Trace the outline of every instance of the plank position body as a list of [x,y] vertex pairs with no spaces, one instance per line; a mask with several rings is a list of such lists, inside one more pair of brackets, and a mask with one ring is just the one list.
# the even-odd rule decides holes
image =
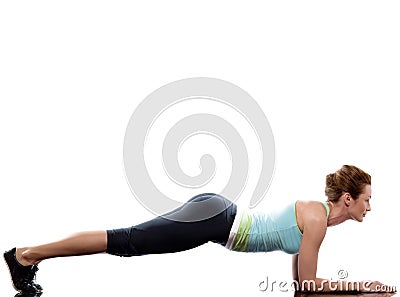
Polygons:
[[[105,253],[124,257],[178,252],[194,248],[210,241],[222,245],[231,251],[244,252],[265,252],[280,250],[293,255],[293,279],[299,283],[302,290],[332,291],[328,280],[316,276],[319,249],[326,233],[327,227],[337,225],[349,220],[362,221],[371,208],[370,204],[371,194],[371,176],[355,166],[345,165],[340,169],[326,176],[325,194],[327,198],[325,202],[297,200],[278,211],[270,212],[251,212],[247,210],[239,210],[237,206],[225,197],[212,193],[204,193],[194,196],[180,207],[165,215],[156,217],[150,221],[126,228],[76,233],[62,240],[37,246],[14,248],[4,254],[15,289],[24,292],[42,292],[42,287],[34,281],[39,262],[50,258]],[[210,210],[223,210],[213,217],[197,221],[191,220],[196,214],[196,205],[199,201]],[[361,281],[357,283],[359,291],[377,290],[382,284],[378,282],[366,283]],[[301,285],[307,283],[306,287]]]

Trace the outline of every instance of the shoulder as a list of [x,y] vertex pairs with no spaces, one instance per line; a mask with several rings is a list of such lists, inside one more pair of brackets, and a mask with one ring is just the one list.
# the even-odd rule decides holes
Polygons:
[[317,220],[321,220],[325,221],[327,220],[326,215],[326,210],[322,202],[318,201],[308,200],[300,200],[296,201],[296,208],[298,212],[302,214],[304,213],[308,214],[305,216],[310,219]]
[[326,210],[322,202],[318,201],[306,200],[308,201],[302,200],[298,200],[296,203],[296,213],[304,231],[308,229],[316,230],[317,229],[324,233],[327,227],[327,221]]

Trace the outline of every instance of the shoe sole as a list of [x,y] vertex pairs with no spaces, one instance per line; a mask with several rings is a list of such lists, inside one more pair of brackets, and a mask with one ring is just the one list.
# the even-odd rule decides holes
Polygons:
[[39,293],[43,293],[43,291],[39,290],[35,292],[25,292],[22,290],[16,288],[12,279],[12,276],[9,264],[8,264],[5,253],[3,253],[3,259],[8,269],[9,274],[11,281],[11,283],[14,289],[20,293],[33,293],[31,294]]

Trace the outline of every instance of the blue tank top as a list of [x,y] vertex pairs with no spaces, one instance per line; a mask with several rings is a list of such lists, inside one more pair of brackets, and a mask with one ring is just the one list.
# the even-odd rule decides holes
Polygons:
[[[298,226],[296,216],[296,201],[279,210],[267,213],[256,212],[252,213],[248,209],[238,213],[232,226],[226,248],[234,251],[251,252],[266,252],[278,250],[291,254],[295,254],[299,252],[300,245],[302,238],[302,234]],[[328,217],[330,209],[327,203],[323,201]]]

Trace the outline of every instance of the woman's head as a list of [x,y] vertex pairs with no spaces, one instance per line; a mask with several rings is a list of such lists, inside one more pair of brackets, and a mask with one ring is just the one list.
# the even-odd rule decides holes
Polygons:
[[326,177],[326,182],[325,193],[329,201],[337,202],[343,194],[348,193],[353,199],[357,199],[364,191],[366,185],[371,185],[371,176],[367,173],[360,169],[355,166],[349,165],[343,165],[341,169],[338,170],[334,173],[328,174]]
[[326,184],[325,193],[329,201],[331,201],[341,209],[342,215],[346,215],[350,219],[362,222],[368,211],[371,210],[370,202],[371,194],[371,176],[355,166],[345,165],[342,168],[331,174],[328,174],[326,178]]

